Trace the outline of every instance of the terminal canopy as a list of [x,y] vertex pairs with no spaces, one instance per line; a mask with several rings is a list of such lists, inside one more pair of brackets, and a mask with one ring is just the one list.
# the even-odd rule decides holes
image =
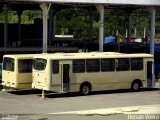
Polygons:
[[36,2],[46,2],[61,3],[70,3],[85,4],[99,4],[114,5],[137,5],[152,6],[160,6],[160,1],[158,0],[118,0],[120,1],[116,0],[0,0],[2,2],[33,2],[31,3]]

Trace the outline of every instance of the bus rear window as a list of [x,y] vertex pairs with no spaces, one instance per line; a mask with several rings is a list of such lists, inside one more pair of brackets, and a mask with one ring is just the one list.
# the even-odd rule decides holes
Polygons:
[[37,58],[33,60],[33,68],[36,70],[44,70],[46,66],[47,60],[45,59]]
[[5,57],[3,60],[3,70],[12,71],[14,71],[14,59],[13,58]]

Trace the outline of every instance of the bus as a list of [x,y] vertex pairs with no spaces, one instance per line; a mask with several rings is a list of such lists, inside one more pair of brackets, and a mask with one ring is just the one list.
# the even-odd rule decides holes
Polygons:
[[143,87],[148,87],[150,88],[154,86],[154,60],[153,55],[147,54],[128,54],[112,52],[91,52],[87,53],[70,53],[46,55],[38,55],[33,58],[33,68],[32,73],[33,77],[32,88],[40,89],[50,91],[61,93],[74,92],[79,92],[83,95],[87,95],[92,91],[113,90],[120,89],[127,89],[131,88],[134,91],[139,91]]
[[3,86],[15,89],[22,89],[26,90],[28,89],[32,89],[32,85],[31,87],[32,81],[32,70],[33,56],[37,55],[35,54],[14,54],[10,55],[4,55],[3,58],[2,76],[2,84]]

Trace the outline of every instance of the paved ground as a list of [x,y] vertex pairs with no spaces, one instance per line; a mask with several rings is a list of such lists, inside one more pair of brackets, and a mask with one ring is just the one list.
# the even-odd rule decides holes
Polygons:
[[160,120],[160,104],[158,105],[145,105],[141,106],[123,107],[114,108],[98,109],[89,110],[79,111],[73,111],[57,113],[50,114],[32,115],[10,115],[6,114],[0,117],[2,120],[6,119],[23,120]]
[[[51,120],[54,118],[56,120],[62,120],[67,118],[70,119],[75,118],[72,120],[88,120],[88,118],[92,120],[101,120],[114,119],[116,120],[117,117],[123,120],[128,117],[128,115],[120,114],[115,114],[106,118],[106,117],[100,115],[88,116],[73,114],[66,115],[64,112],[73,111],[93,110],[98,109],[105,111],[105,109],[114,108],[118,108],[134,106],[147,106],[145,105],[159,106],[160,104],[160,90],[158,89],[143,89],[142,91],[138,92],[132,92],[128,90],[109,91],[97,92],[93,92],[91,95],[87,96],[81,96],[76,94],[78,93],[62,94],[46,93],[46,99],[41,99],[41,91],[14,91],[10,92],[6,91],[0,91],[0,113],[2,116],[1,118],[6,118],[4,117],[12,114],[13,115],[18,115],[18,119],[23,120],[35,119],[35,120],[42,115],[42,118],[46,119]],[[155,107],[150,108],[150,109],[154,109],[155,111],[159,111],[160,107],[155,109]],[[36,114],[36,116],[30,116],[30,114]],[[62,115],[56,114],[54,113],[62,113]],[[140,112],[139,108],[138,107],[138,112]],[[17,117],[15,116],[9,116],[12,117]],[[149,109],[146,111],[150,111]]]
[[122,107],[142,105],[160,104],[160,91],[156,89],[151,89],[153,90],[144,90],[140,92],[132,92],[124,90],[122,91],[112,91],[100,92],[92,93],[91,95],[87,96],[80,96],[76,94],[78,93],[66,94],[60,94],[56,95],[56,94],[47,93],[46,98],[45,100],[41,99],[41,96],[40,91],[30,91],[5,92],[0,92],[0,113],[19,114],[42,114],[58,112],[75,111],[80,110],[99,109],[103,108]]

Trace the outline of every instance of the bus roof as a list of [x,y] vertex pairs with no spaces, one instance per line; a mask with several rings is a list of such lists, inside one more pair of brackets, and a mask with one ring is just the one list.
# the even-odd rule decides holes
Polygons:
[[92,58],[90,59],[94,58],[92,59],[97,58],[132,58],[130,57],[135,58],[153,58],[153,55],[149,54],[142,53],[130,54],[121,53],[113,52],[90,52],[86,53],[80,52],[82,53],[63,53],[47,54],[43,54],[35,56],[33,57],[35,58],[39,58],[54,59],[88,59]]
[[35,57],[33,56],[41,55],[39,54],[6,54],[8,55],[4,55],[3,58],[5,57],[14,58],[18,58],[16,59],[21,58],[23,59],[24,57],[24,59],[29,58],[29,59]]

